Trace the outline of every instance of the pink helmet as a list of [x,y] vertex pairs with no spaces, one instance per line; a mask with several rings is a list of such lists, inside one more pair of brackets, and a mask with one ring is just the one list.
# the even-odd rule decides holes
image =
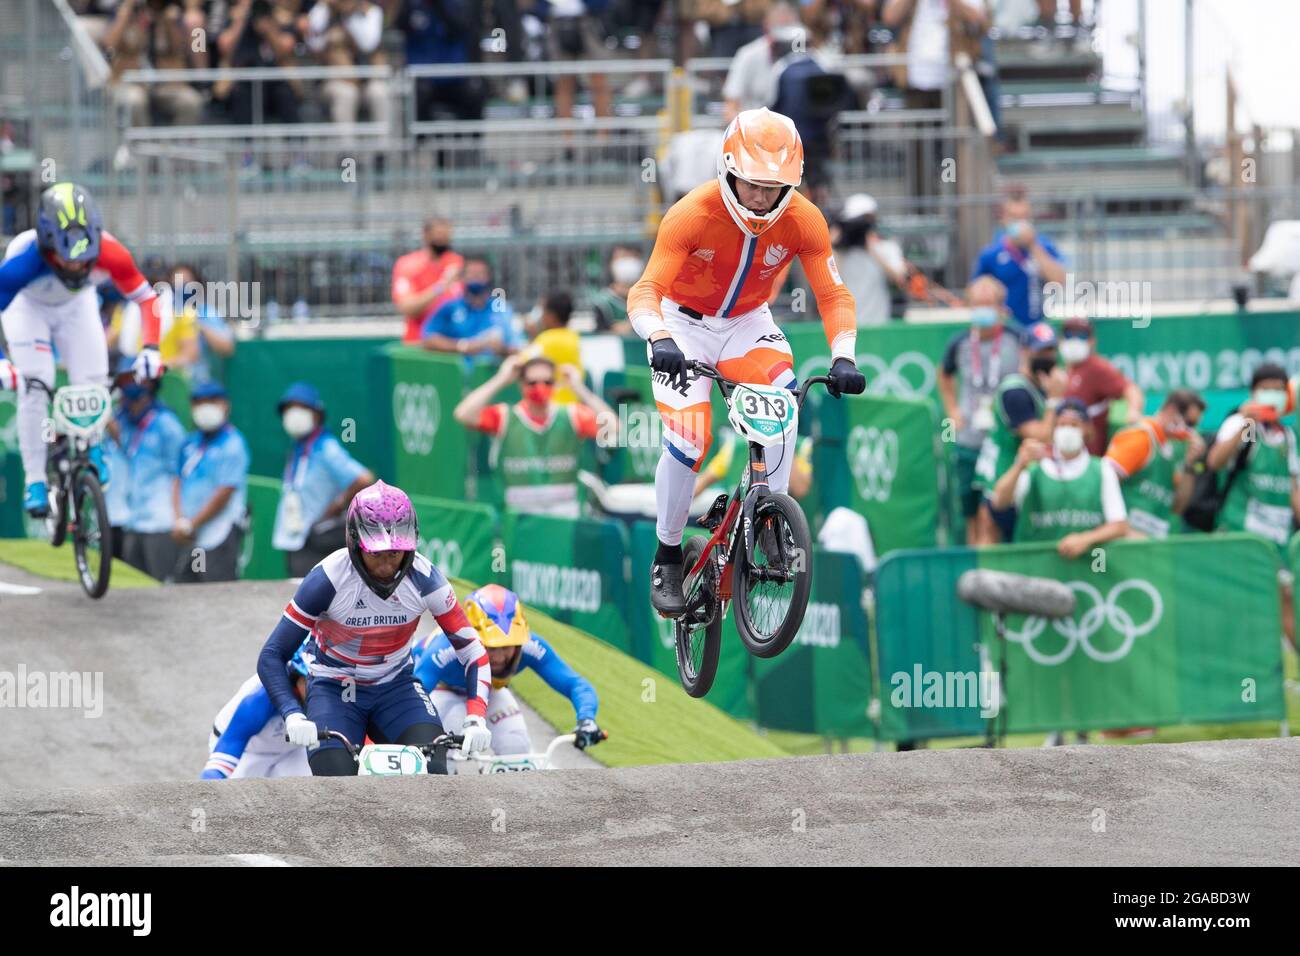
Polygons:
[[[356,493],[349,506],[346,519],[346,542],[353,564],[371,589],[385,599],[393,593],[411,566],[418,541],[418,523],[412,503],[405,492],[380,480]],[[390,580],[380,581],[369,573],[360,552],[373,553],[400,550],[407,553],[398,571]]]

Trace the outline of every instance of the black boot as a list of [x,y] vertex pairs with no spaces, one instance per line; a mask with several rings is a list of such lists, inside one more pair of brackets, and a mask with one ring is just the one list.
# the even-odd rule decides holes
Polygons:
[[674,617],[680,616],[685,611],[685,603],[682,591],[683,571],[683,559],[680,546],[667,546],[661,543],[651,569],[651,596],[653,608],[663,616]]

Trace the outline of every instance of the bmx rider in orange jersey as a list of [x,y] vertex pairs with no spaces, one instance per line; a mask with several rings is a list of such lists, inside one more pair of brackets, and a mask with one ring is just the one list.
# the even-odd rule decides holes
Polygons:
[[[814,293],[832,354],[829,389],[833,395],[862,393],[866,380],[855,364],[855,302],[841,280],[833,258],[827,224],[818,207],[796,191],[803,174],[803,146],[791,119],[759,108],[740,113],[727,128],[718,160],[716,179],[698,187],[674,204],[663,220],[646,271],[628,294],[629,318],[638,335],[648,340],[654,397],[664,423],[663,451],[656,472],[658,548],[651,574],[652,605],[663,615],[676,616],[684,612],[682,539],[696,475],[711,445],[710,379],[686,374],[688,360],[710,363],[731,380],[798,389],[789,345],[766,304],[794,257],[799,257]],[[787,492],[793,449],[769,462],[769,488],[775,492]]]

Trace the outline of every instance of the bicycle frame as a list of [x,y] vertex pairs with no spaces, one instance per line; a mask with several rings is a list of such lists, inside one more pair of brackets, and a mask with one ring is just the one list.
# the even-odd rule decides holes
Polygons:
[[[751,441],[749,445],[749,463],[730,501],[722,519],[706,542],[699,560],[684,575],[686,602],[689,608],[705,564],[714,559],[714,547],[725,546],[719,576],[719,599],[724,604],[731,599],[733,558],[741,542],[739,537],[743,528],[749,532],[743,544],[751,553],[753,546],[753,516],[763,497],[770,493],[764,446]],[[688,367],[700,375],[714,379],[722,390],[724,400],[729,406],[734,387],[745,384],[728,379],[711,366],[700,362],[691,362]],[[814,376],[805,381],[796,394],[796,405],[801,408],[811,385],[830,382],[829,376]],[[745,522],[737,522],[743,510]]]

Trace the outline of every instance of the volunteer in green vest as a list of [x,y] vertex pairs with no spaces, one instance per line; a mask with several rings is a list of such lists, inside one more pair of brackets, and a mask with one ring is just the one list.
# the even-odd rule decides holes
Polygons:
[[1104,460],[1115,472],[1121,483],[1131,530],[1135,536],[1162,538],[1179,531],[1178,518],[1190,499],[1195,483],[1193,467],[1205,451],[1205,444],[1197,430],[1207,403],[1197,392],[1186,389],[1177,389],[1169,393],[1159,411],[1117,432],[1108,446]]
[[[600,437],[605,442],[617,440],[617,416],[607,404],[587,388],[578,370],[567,364],[558,370],[578,401],[564,406],[553,401],[557,374],[557,366],[533,348],[506,359],[494,376],[464,397],[453,412],[456,420],[466,427],[491,434],[495,439],[490,462],[503,483],[506,508],[516,512],[579,517],[578,465],[582,442]],[[492,404],[493,397],[517,379],[523,396],[513,407],[504,402]]]
[[1089,553],[1094,547],[1129,534],[1124,501],[1116,473],[1087,451],[1086,440],[1090,424],[1087,406],[1079,399],[1064,399],[1056,407],[1051,449],[1036,439],[1027,439],[1020,444],[1012,467],[998,479],[993,496],[994,507],[1005,508],[1016,505],[1015,542],[1056,541],[1058,554],[1068,559]]
[[1292,576],[1286,568],[1286,549],[1295,516],[1300,514],[1300,464],[1294,432],[1280,421],[1289,406],[1286,370],[1276,364],[1266,363],[1256,368],[1252,376],[1250,399],[1225,419],[1208,453],[1207,466],[1219,474],[1219,489],[1227,488],[1217,522],[1217,530],[1251,532],[1262,536],[1275,545],[1280,562],[1279,574],[1282,620],[1287,639],[1295,645],[1295,623],[1292,599]]
[[1051,403],[1063,396],[1066,386],[1065,371],[1057,365],[1056,338],[1051,326],[1041,321],[1025,331],[1019,370],[1003,378],[994,394],[992,405],[993,423],[983,442],[975,468],[974,486],[978,488],[983,498],[977,523],[977,544],[991,544],[1011,540],[1015,524],[1015,506],[995,507],[990,500],[998,478],[1012,466],[1021,442],[1026,439],[1034,439],[1043,444],[1051,443],[1054,425],[1054,412]]

